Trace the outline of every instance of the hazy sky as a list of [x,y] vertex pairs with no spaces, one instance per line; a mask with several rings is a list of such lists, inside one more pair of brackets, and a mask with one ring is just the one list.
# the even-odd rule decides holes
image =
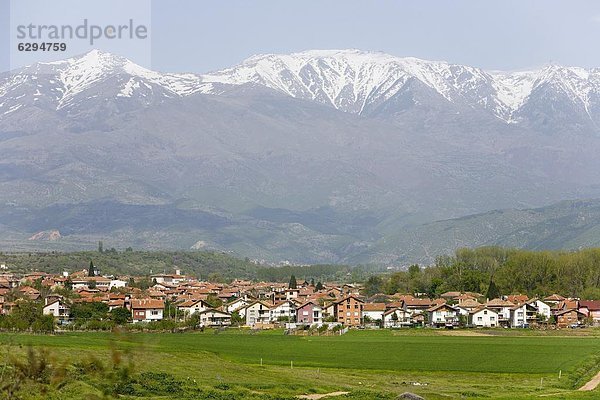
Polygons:
[[[504,0],[495,2],[478,0],[461,1],[341,0],[236,0],[201,1],[197,0],[159,1],[138,0],[137,4],[146,4],[144,12],[151,11],[151,52],[138,46],[116,47],[114,42],[94,46],[119,52],[149,67],[164,71],[204,72],[232,65],[253,54],[272,52],[290,52],[308,49],[352,48],[381,51],[400,56],[411,56],[468,64],[490,69],[520,69],[554,63],[591,67],[600,65],[600,1]],[[18,0],[18,18],[28,18],[37,23],[58,23],[63,20],[66,8],[61,9],[61,4],[68,4],[69,16],[94,17],[103,13],[98,10],[104,8],[110,20],[139,18],[134,10],[112,5],[108,1],[40,0]],[[15,41],[8,43],[6,36],[15,35],[6,19],[9,0],[0,0],[0,24],[2,28],[0,66],[3,71],[10,65],[8,48],[16,47]],[[70,51],[84,52],[88,43],[70,46]],[[22,62],[13,54],[13,67]],[[38,56],[60,58],[60,54]],[[13,2],[13,14],[17,13]]]

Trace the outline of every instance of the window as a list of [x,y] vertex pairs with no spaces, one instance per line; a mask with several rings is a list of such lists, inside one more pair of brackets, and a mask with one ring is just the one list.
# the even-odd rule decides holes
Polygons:
[[157,310],[152,310],[151,313],[153,315],[159,315],[159,311]]
[[490,321],[495,321],[495,317],[493,316],[491,316],[490,319]]
[[309,314],[308,311],[303,311],[303,315],[306,316]]
[[487,310],[484,310],[484,315],[487,315]]
[[483,319],[480,315],[478,318],[477,316],[477,321],[482,321]]
[[355,311],[354,316],[358,316],[359,314],[360,313],[356,312]]
[[347,316],[351,316],[351,312],[347,312],[346,315]]

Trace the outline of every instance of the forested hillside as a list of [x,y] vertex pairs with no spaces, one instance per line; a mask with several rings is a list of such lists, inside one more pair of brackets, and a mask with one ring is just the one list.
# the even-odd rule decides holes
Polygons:
[[172,273],[177,266],[182,272],[201,279],[219,282],[240,279],[278,281],[287,282],[292,274],[301,279],[352,281],[364,280],[367,276],[369,268],[335,265],[289,266],[278,267],[258,264],[247,259],[240,259],[221,252],[197,251],[119,251],[112,250],[99,251],[31,253],[0,253],[0,263],[5,264],[10,271],[19,272],[42,271],[52,273],[71,272],[88,268],[90,261],[99,269],[101,274],[128,275],[144,276],[160,273]]

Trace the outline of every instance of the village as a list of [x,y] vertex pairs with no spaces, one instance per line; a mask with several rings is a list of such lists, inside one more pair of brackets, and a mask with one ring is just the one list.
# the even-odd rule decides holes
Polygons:
[[[286,328],[286,333],[317,329],[320,333],[336,332],[350,328],[364,329],[426,327],[435,328],[575,328],[600,324],[600,301],[568,298],[555,294],[542,298],[532,298],[519,293],[486,300],[480,293],[447,292],[434,299],[413,294],[404,294],[363,296],[361,284],[340,284],[333,282],[296,281],[294,276],[289,283],[235,280],[229,284],[201,281],[176,269],[172,273],[154,274],[149,277],[101,276],[96,269],[89,268],[70,274],[54,275],[42,272],[29,273],[21,276],[7,272],[0,275],[0,302],[2,315],[9,315],[25,301],[35,302],[41,306],[43,315],[52,316],[58,329],[68,327],[74,319],[72,309],[83,304],[105,306],[106,315],[99,317],[108,319],[111,312],[117,309],[125,316],[123,322],[144,326],[168,319],[177,322],[192,321],[193,328],[222,328],[232,326],[243,326],[255,329]],[[150,282],[147,288],[134,287],[141,278]]]

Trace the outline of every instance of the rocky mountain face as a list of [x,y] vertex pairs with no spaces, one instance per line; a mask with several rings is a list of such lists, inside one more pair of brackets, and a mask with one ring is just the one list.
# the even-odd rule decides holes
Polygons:
[[[600,70],[550,66],[533,71],[510,73],[354,50],[255,56],[231,68],[201,75],[162,73],[145,69],[122,57],[97,51],[64,61],[37,64],[0,75],[0,232],[5,248],[28,248],[40,242],[25,240],[39,232],[60,230],[61,236],[52,246],[81,247],[102,239],[106,246],[168,247],[189,248],[201,242],[203,247],[234,251],[241,255],[276,261],[286,258],[296,262],[411,261],[405,248],[411,245],[407,238],[425,223],[503,208],[530,208],[569,198],[600,197],[599,133],[596,122],[600,116]],[[485,242],[486,235],[481,229],[476,243]]]

